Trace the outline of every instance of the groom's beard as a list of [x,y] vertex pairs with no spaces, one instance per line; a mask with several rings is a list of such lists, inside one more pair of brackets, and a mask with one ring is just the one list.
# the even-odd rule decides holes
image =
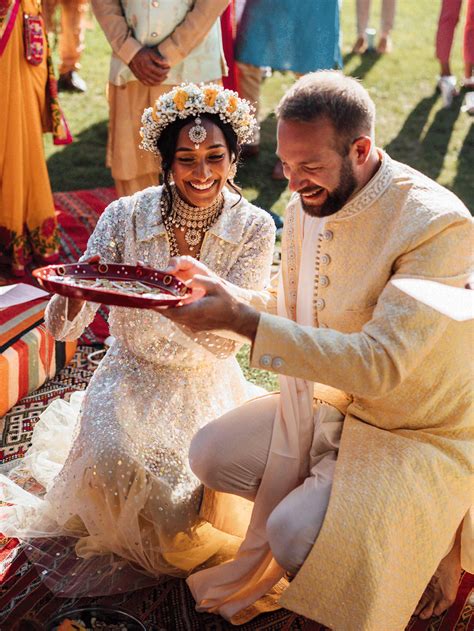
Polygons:
[[334,214],[339,211],[346,203],[357,187],[357,183],[353,169],[349,158],[345,158],[342,163],[341,167],[339,183],[337,187],[332,192],[326,191],[326,199],[320,204],[311,204],[303,200],[300,194],[310,193],[315,189],[308,187],[299,192],[303,209],[309,216],[324,217]]

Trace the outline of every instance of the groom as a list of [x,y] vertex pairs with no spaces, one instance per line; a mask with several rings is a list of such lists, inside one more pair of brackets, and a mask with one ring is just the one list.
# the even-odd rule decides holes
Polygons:
[[251,365],[280,374],[281,394],[255,399],[203,428],[196,436],[190,450],[190,465],[206,486],[255,501],[249,530],[235,561],[194,574],[188,580],[200,610],[211,610],[231,619],[259,600],[289,570],[296,575],[280,603],[334,629],[404,629],[414,609],[423,619],[444,611],[455,599],[461,566],[474,565],[467,539],[470,527],[471,452],[469,324],[454,322],[399,291],[390,280],[407,277],[431,279],[462,287],[469,273],[472,221],[466,208],[453,194],[408,166],[396,162],[374,145],[375,107],[367,92],[355,79],[326,71],[303,76],[284,96],[278,108],[278,151],[293,194],[286,213],[281,272],[267,292],[244,291],[214,276],[205,266],[186,257],[175,260],[169,269],[193,286],[195,302],[165,312],[168,317],[195,330],[217,330],[252,343]]

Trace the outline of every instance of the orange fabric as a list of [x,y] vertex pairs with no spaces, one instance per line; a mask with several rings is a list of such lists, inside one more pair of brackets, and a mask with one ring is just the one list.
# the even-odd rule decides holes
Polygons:
[[2,85],[0,92],[0,196],[0,262],[11,264],[13,271],[22,274],[29,255],[33,253],[42,258],[47,258],[58,251],[57,227],[52,196],[44,155],[42,139],[42,121],[44,116],[47,76],[46,41],[43,62],[37,66],[30,65],[24,57],[23,36],[23,13],[38,15],[37,3],[32,0],[23,0],[7,46],[0,59],[0,73]]

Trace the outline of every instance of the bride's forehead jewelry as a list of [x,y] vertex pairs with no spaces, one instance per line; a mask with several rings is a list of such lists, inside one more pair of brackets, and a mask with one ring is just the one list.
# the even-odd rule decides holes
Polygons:
[[195,120],[195,124],[190,129],[188,135],[190,139],[194,144],[195,149],[197,150],[202,142],[204,142],[207,136],[207,132],[205,128],[202,124],[201,118],[197,117]]
[[156,100],[153,106],[145,109],[142,118],[142,126],[140,130],[141,140],[140,147],[153,153],[157,153],[157,141],[165,129],[176,120],[190,118],[194,119],[194,123],[189,132],[189,137],[196,146],[202,143],[206,137],[206,131],[200,118],[207,114],[220,116],[221,121],[230,125],[234,131],[240,144],[251,141],[258,126],[254,113],[255,109],[247,100],[240,98],[236,92],[226,89],[216,84],[197,85],[192,83],[179,85]]

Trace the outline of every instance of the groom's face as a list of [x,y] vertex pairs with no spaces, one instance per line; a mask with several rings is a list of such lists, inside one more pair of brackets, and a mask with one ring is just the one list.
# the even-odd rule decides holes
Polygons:
[[283,164],[284,175],[288,178],[290,191],[299,193],[304,211],[309,215],[322,217],[330,215],[341,209],[358,187],[350,152],[346,156],[341,152],[340,141],[330,121],[324,117],[310,122],[281,119],[278,124],[278,145],[277,152]]

